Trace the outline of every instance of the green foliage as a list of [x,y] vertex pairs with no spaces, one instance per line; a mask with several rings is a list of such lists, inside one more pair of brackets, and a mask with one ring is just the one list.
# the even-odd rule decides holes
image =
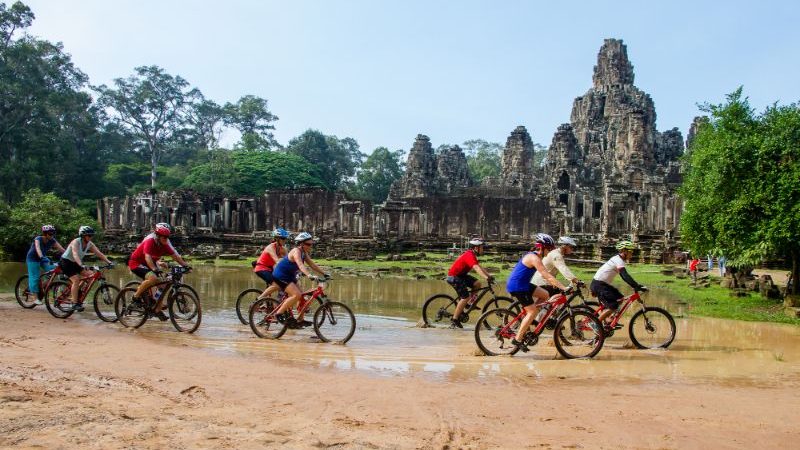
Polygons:
[[253,95],[247,95],[240,98],[235,104],[227,103],[224,108],[226,124],[235,127],[242,135],[241,140],[237,145],[236,149],[249,150],[267,150],[278,146],[271,131],[276,128],[271,123],[277,121],[278,117],[272,114],[267,108],[267,100]]
[[15,258],[23,258],[29,247],[33,238],[39,234],[42,224],[54,224],[58,231],[58,236],[63,245],[76,236],[78,229],[81,225],[89,225],[99,229],[97,223],[83,211],[70,205],[68,201],[58,197],[53,193],[44,193],[36,188],[25,192],[20,202],[16,203],[8,212],[7,222],[0,227],[0,242],[4,251]]
[[151,166],[151,186],[156,188],[156,171],[162,152],[170,148],[169,143],[181,137],[185,132],[187,117],[195,103],[202,102],[199,90],[190,88],[189,83],[180,76],[173,76],[156,66],[142,66],[134,69],[135,73],[127,78],[118,78],[114,80],[114,87],[100,86],[95,88],[99,95],[98,105],[110,114],[110,120],[120,128],[138,139],[150,158]]
[[680,192],[685,201],[685,210],[681,218],[681,231],[691,250],[697,254],[715,253],[724,254],[733,265],[755,265],[769,258],[784,257],[793,263],[793,273],[797,276],[800,257],[800,240],[796,239],[800,226],[800,110],[796,104],[769,107],[763,114],[757,115],[739,89],[729,95],[725,104],[704,106],[711,119],[699,128],[698,133],[684,158],[685,178]]
[[344,186],[349,179],[354,176],[365,155],[360,152],[358,143],[351,137],[340,139],[335,136],[327,136],[316,130],[309,129],[301,135],[290,140],[285,152],[300,156],[315,166],[318,170],[322,181],[328,188],[334,190]]
[[463,142],[462,146],[464,149],[470,174],[473,180],[478,183],[486,177],[496,177],[500,176],[501,170],[501,154],[504,148],[498,143],[490,142],[480,139],[474,139]]
[[399,150],[393,152],[384,147],[379,147],[372,152],[366,159],[358,173],[355,185],[347,192],[355,198],[370,200],[374,203],[379,203],[385,201],[387,197],[392,183],[403,175],[403,166],[402,157],[405,151]]
[[32,187],[41,187],[71,198],[96,194],[93,182],[103,170],[98,166],[100,142],[97,131],[97,112],[91,106],[91,97],[81,90],[86,86],[86,76],[74,66],[69,55],[63,52],[62,44],[54,44],[21,33],[33,22],[34,15],[24,3],[16,2],[8,9],[4,3],[0,3],[0,105],[0,191],[7,202],[14,202],[26,190]]
[[225,195],[258,195],[269,189],[278,189],[308,187],[324,187],[318,168],[301,157],[289,153],[267,151],[261,152],[220,150],[211,153],[208,162],[193,167],[183,183],[182,187],[202,192],[207,192]]

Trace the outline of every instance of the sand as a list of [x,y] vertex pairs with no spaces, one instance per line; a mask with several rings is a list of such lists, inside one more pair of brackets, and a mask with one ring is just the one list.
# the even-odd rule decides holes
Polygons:
[[389,377],[293,364],[276,359],[217,352],[143,337],[114,324],[72,319],[55,320],[42,307],[27,311],[7,300],[0,302],[0,448],[162,449],[235,448],[714,448],[793,448],[800,438],[796,422],[800,404],[797,381],[773,381],[761,383],[714,383],[616,382],[612,380],[527,378],[453,382],[398,375]]

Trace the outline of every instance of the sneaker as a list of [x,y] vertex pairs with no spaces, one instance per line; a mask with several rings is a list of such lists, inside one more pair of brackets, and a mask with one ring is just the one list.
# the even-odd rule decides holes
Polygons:
[[311,322],[307,320],[304,320],[297,322],[299,327],[302,328],[312,326],[312,322]]
[[72,311],[81,312],[85,311],[82,303],[77,303],[72,305]]
[[285,323],[289,329],[296,329],[300,328],[300,326],[297,321],[294,317],[289,317],[285,319]]
[[159,312],[153,314],[153,317],[155,317],[159,319],[161,321],[165,321],[169,320],[169,318],[163,311],[159,311]]
[[43,300],[41,298],[37,298],[34,302],[34,305],[43,305]]
[[525,353],[529,351],[529,349],[525,343],[517,341],[515,338],[512,338],[511,343],[516,347],[517,347]]
[[601,334],[601,331],[596,322],[592,321],[590,321],[589,324],[590,328],[597,334]]
[[450,328],[453,329],[460,328],[458,329],[463,329],[463,326],[460,320],[452,319],[451,322]]
[[276,317],[277,321],[282,324],[286,322],[286,320],[292,317],[286,312],[279,314]]

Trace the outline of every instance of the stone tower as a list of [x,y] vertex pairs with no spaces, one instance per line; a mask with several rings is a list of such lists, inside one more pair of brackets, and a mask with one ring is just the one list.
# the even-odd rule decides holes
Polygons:
[[446,194],[453,193],[459,188],[472,186],[473,182],[470,176],[468,167],[466,157],[462,149],[457,145],[453,145],[442,150],[436,157],[437,163],[437,192],[441,194]]
[[533,155],[533,143],[530,135],[524,126],[517,126],[507,139],[506,145],[503,152],[502,163],[501,178],[504,185],[514,187],[527,188],[531,188],[533,183],[533,169],[532,165]]

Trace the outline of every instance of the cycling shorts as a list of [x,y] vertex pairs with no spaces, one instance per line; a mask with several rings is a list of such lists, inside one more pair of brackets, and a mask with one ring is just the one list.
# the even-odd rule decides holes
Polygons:
[[454,289],[458,295],[460,299],[468,298],[473,287],[477,279],[469,275],[465,275],[461,276],[448,276],[447,281]]
[[82,267],[76,263],[66,258],[62,258],[59,262],[59,267],[60,265],[62,271],[67,277],[71,277],[80,274],[82,271]]
[[625,296],[615,287],[605,282],[598,280],[591,280],[590,289],[598,298],[601,304],[606,308],[612,310],[618,309],[619,305],[619,300]]
[[267,285],[269,285],[274,281],[274,277],[273,276],[272,271],[263,270],[261,271],[255,272],[256,275],[263,280],[264,280]]
[[510,295],[516,299],[524,307],[529,306],[534,304],[533,291],[523,291],[519,292],[511,292]]
[[153,273],[155,274],[149,267],[141,265],[140,265],[130,271],[142,280],[146,279],[146,278],[149,273]]

